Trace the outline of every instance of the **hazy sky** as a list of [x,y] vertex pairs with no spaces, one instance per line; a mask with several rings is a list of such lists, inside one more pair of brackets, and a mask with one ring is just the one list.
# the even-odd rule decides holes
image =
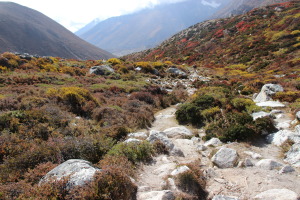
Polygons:
[[11,1],[34,9],[41,12],[51,18],[55,20],[70,30],[74,32],[82,27],[86,24],[97,18],[104,19],[114,16],[118,16],[123,14],[127,14],[147,7],[151,7],[159,4],[166,3],[172,3],[181,1],[185,0],[9,0]]

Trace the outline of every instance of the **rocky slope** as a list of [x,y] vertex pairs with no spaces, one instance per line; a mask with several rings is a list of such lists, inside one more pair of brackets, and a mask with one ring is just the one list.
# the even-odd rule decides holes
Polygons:
[[12,52],[35,54],[42,56],[49,56],[79,59],[107,59],[114,56],[110,53],[100,49],[86,42],[75,35],[62,26],[46,16],[34,10],[14,3],[6,2],[0,2],[0,52],[2,53],[7,51]]

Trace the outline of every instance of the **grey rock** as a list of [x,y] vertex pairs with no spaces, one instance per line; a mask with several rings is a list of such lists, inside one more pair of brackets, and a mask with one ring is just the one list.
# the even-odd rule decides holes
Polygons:
[[250,159],[246,158],[244,162],[244,166],[246,167],[250,167],[254,166],[254,165]]
[[266,135],[266,141],[271,144],[273,144],[277,146],[281,146],[283,144],[287,141],[290,140],[288,139],[294,135],[294,133],[292,131],[288,130],[281,130],[275,133],[271,134],[270,133],[267,137]]
[[191,139],[193,142],[193,144],[197,144],[201,142],[201,139],[198,137],[194,137]]
[[244,153],[250,156],[252,157],[250,158],[256,159],[260,159],[263,157],[259,154],[254,152],[248,151],[244,151]]
[[255,200],[298,200],[299,196],[294,192],[290,190],[286,189],[272,189],[265,191],[259,194],[254,197]]
[[187,74],[181,70],[175,67],[172,67],[168,69],[167,72],[177,76],[184,77],[186,78],[187,76]]
[[163,143],[169,150],[172,150],[174,147],[174,143],[167,137],[166,133],[158,131],[152,130],[151,130],[148,138],[146,139],[151,143],[155,143],[153,142],[159,141]]
[[282,164],[275,161],[271,159],[264,159],[260,160],[260,161],[256,163],[256,166],[264,169],[271,170],[276,169],[282,166]]
[[299,110],[296,114],[297,121],[298,119],[300,122],[300,112]]
[[223,147],[211,158],[213,159],[211,159],[214,164],[220,168],[229,168],[234,167],[238,159],[238,157],[237,152],[233,149],[228,148],[224,147]]
[[263,102],[272,100],[272,98],[271,97],[278,92],[280,92],[284,91],[282,86],[278,84],[265,84],[262,88],[260,93],[259,93],[255,99],[255,102]]
[[78,159],[71,159],[61,164],[53,169],[49,172],[40,180],[39,184],[42,184],[48,182],[60,180],[64,178],[68,178],[68,185],[69,187],[76,186],[82,186],[88,182],[92,181],[96,172],[100,172],[102,170],[95,167],[89,162],[84,160]]
[[268,116],[270,116],[270,113],[265,112],[261,111],[260,112],[252,113],[253,120],[257,120],[256,119]]
[[154,191],[141,193],[138,195],[138,199],[149,200],[175,200],[175,197],[172,191],[168,190],[164,190],[160,191]]
[[266,101],[264,102],[260,102],[256,103],[257,106],[264,107],[279,108],[283,108],[286,106],[278,101]]
[[182,173],[186,172],[190,170],[190,168],[185,165],[183,166],[181,166],[171,172],[171,173],[172,176],[176,176]]
[[287,162],[292,165],[296,167],[300,167],[300,143],[296,143],[298,144],[293,144],[289,151],[287,152],[285,156],[286,156],[285,160],[283,161]]
[[197,145],[197,148],[196,146],[197,151],[203,151],[207,150],[207,147],[205,145],[199,144],[201,145]]
[[217,138],[213,138],[208,141],[204,143],[206,144],[203,145],[208,146],[218,146],[224,144]]
[[179,126],[181,127],[175,127],[169,128],[163,131],[168,137],[173,138],[180,138],[189,137],[193,136],[193,134],[190,130],[183,126]]
[[136,138],[145,139],[148,137],[146,133],[144,132],[139,132],[135,133],[132,133],[128,134],[128,137],[132,138]]
[[184,157],[184,154],[181,149],[180,149],[175,146],[170,152],[170,154],[175,156]]
[[295,170],[292,166],[286,165],[279,171],[279,174],[290,173],[290,172],[294,172]]
[[138,144],[142,142],[143,141],[135,138],[130,138],[126,140],[123,142],[128,144],[129,143],[134,143]]
[[90,74],[101,75],[109,75],[113,73],[114,73],[114,69],[113,69],[108,65],[102,65],[100,66],[94,66],[91,68],[90,68],[89,72]]
[[236,197],[228,196],[221,195],[217,195],[215,196],[214,196],[212,200],[240,200]]

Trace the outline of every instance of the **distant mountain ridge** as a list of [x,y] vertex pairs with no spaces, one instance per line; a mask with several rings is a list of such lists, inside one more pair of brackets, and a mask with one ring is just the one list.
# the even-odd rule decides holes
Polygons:
[[214,18],[223,18],[230,17],[230,16],[243,14],[253,9],[253,8],[257,8],[262,6],[266,6],[272,4],[284,2],[287,2],[287,0],[232,0],[232,1],[217,12],[211,17]]
[[[76,33],[83,39],[91,43],[117,55],[123,55],[134,52],[154,47],[164,40],[181,30],[206,19],[218,10],[220,8],[213,7],[208,4],[204,5],[203,2],[212,3],[208,0],[206,1],[194,0],[187,0],[187,1],[171,4],[159,6],[152,9],[147,9],[133,14],[110,18],[97,24],[97,25],[90,29],[90,24],[84,28],[85,30],[89,29],[88,31],[80,30]],[[214,0],[213,2],[217,3],[221,6],[225,5],[230,0]]]
[[69,58],[88,60],[86,59],[107,59],[114,56],[112,54],[96,47],[81,39],[51,19],[39,12],[29,8],[10,2],[0,2],[0,54],[7,51],[23,53],[36,54],[40,56],[51,56]]

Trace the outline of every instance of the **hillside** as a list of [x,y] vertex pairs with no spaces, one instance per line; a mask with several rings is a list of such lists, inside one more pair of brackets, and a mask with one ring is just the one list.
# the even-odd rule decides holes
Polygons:
[[68,58],[83,59],[106,59],[114,56],[113,55],[90,44],[81,39],[69,31],[65,28],[46,16],[34,10],[14,3],[6,2],[0,2],[0,52],[6,52],[6,51],[23,53],[36,54],[40,56],[56,56]]
[[[93,44],[117,55],[124,55],[130,53],[135,52],[154,47],[177,32],[206,19],[219,9],[219,7],[213,7],[209,5],[204,5],[200,0],[190,0],[182,2],[158,6],[138,12],[133,14],[110,18],[97,24],[97,25],[85,32],[81,29],[76,33],[83,39]],[[229,1],[225,1],[217,1],[224,5]],[[88,29],[90,25],[82,29]]]
[[285,3],[273,5],[253,10],[243,15],[224,19],[206,21],[195,25],[175,35],[155,48],[126,56],[125,58],[136,60],[154,61],[166,59],[178,64],[193,64],[199,67],[206,67],[224,70],[226,66],[237,64],[244,65],[247,72],[253,72],[273,70],[275,71],[299,67],[299,24],[300,19],[299,12],[299,1],[293,1],[293,3]]
[[231,2],[215,13],[212,17],[213,18],[224,18],[229,17],[233,15],[237,15],[244,14],[249,11],[255,8],[261,7],[262,6],[266,6],[272,4],[278,3],[287,2],[287,0],[232,0]]

